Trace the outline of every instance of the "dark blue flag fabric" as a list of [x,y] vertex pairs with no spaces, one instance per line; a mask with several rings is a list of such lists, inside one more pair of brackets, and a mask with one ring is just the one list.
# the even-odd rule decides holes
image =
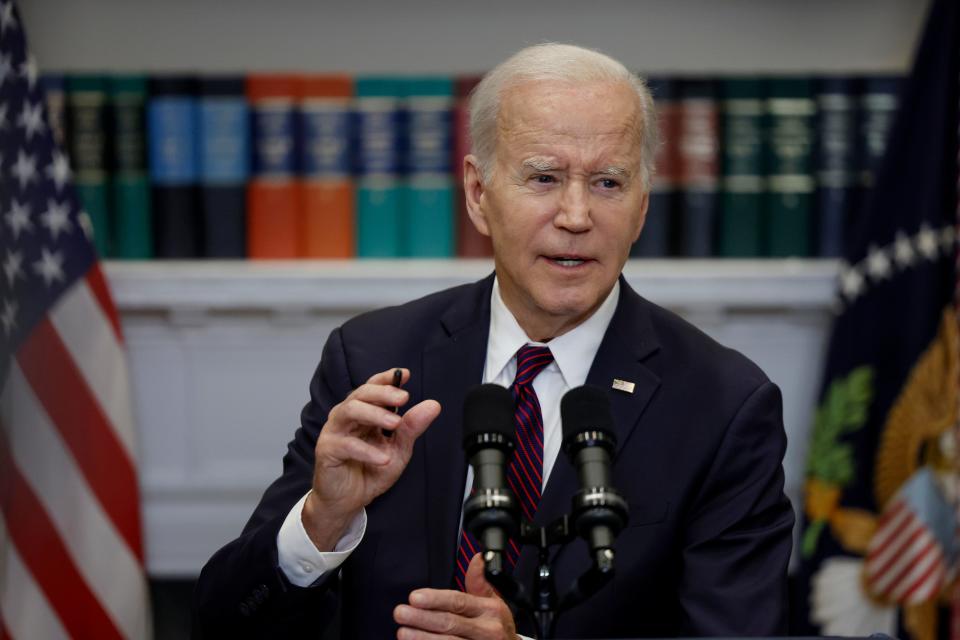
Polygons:
[[845,250],[825,374],[808,454],[793,633],[862,636],[878,631],[919,640],[960,635],[952,613],[957,604],[957,475],[960,450],[957,437],[958,371],[957,310],[955,306],[958,182],[958,85],[960,78],[960,4],[955,0],[934,0],[909,80],[902,87],[901,106],[874,189]]

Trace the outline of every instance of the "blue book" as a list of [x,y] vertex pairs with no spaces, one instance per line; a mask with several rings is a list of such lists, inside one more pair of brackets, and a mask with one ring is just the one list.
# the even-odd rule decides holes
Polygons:
[[403,254],[412,257],[452,257],[455,253],[455,218],[453,172],[453,130],[454,86],[451,78],[409,78],[401,81],[401,91],[405,97],[406,121],[407,126],[405,151],[402,169],[404,176],[402,242]]
[[361,77],[356,80],[356,116],[357,232],[357,256],[362,257],[398,257],[403,255],[402,236],[402,207],[401,162],[403,150],[402,134],[404,122],[399,81],[390,77]]
[[200,256],[200,228],[198,221],[197,185],[199,174],[199,166],[196,142],[198,138],[198,116],[195,78],[190,77],[163,76],[151,78],[149,85],[150,95],[147,110],[149,172],[152,184],[152,207],[154,218],[155,255],[160,258],[190,258]]
[[219,76],[201,79],[199,89],[199,122],[200,196],[205,256],[212,258],[242,258],[246,256],[246,182],[249,175],[250,152],[249,111],[245,95],[245,79],[241,76]]
[[817,119],[815,156],[817,185],[816,207],[817,253],[823,257],[838,257],[843,255],[844,242],[848,235],[853,213],[856,182],[856,158],[855,154],[857,133],[856,81],[849,77],[829,77],[817,79],[815,93],[818,115]]

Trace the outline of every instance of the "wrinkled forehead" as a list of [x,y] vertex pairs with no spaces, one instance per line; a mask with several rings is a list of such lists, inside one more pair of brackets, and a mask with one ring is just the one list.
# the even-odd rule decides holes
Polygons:
[[497,147],[515,147],[518,143],[561,138],[579,145],[590,145],[598,141],[619,141],[625,147],[639,154],[643,131],[642,105],[635,91],[627,83],[606,81],[574,84],[566,81],[547,80],[519,83],[508,88],[503,92],[497,117]]

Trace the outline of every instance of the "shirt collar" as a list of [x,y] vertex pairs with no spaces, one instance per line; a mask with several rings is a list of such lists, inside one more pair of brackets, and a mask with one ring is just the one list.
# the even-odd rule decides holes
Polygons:
[[519,348],[528,343],[548,346],[568,388],[575,388],[584,384],[597,351],[617,306],[620,291],[619,280],[615,284],[605,300],[589,318],[573,329],[547,343],[534,342],[527,336],[503,301],[500,293],[498,281],[495,277],[491,297],[491,317],[484,377],[485,382],[495,379],[500,372],[509,365]]

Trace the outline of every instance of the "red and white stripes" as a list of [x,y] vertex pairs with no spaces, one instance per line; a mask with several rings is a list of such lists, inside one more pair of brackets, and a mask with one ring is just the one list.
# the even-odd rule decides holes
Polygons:
[[13,638],[145,638],[151,635],[136,468],[134,428],[126,361],[117,318],[97,265],[61,298],[47,318],[40,322],[13,360],[0,402],[0,626]]

